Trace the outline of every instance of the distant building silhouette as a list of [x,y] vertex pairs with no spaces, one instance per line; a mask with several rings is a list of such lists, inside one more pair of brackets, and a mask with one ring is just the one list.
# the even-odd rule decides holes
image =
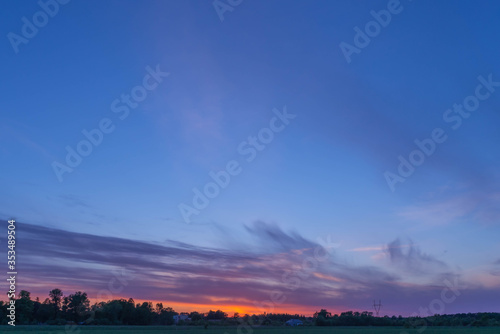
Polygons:
[[301,320],[297,319],[292,319],[287,321],[286,320],[285,325],[290,326],[298,326],[303,325],[303,322]]

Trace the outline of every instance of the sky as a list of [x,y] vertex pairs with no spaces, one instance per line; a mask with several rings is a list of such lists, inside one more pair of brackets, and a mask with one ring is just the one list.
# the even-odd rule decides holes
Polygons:
[[19,286],[44,300],[52,288],[60,288],[67,295],[78,290],[86,291],[93,301],[121,298],[160,301],[179,311],[222,309],[229,313],[294,312],[311,315],[323,307],[334,313],[349,310],[372,311],[373,300],[382,300],[381,314],[408,315],[415,313],[500,312],[500,211],[499,136],[500,83],[498,2],[492,1],[256,1],[77,1],[6,2],[0,15],[1,44],[0,157],[0,219],[17,221],[18,241]]

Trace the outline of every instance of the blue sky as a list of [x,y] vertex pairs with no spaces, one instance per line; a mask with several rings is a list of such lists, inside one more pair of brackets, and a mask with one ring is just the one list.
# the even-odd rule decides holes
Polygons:
[[[26,43],[13,47],[7,34],[22,35],[23,17],[33,22],[33,15],[42,9],[35,0],[5,5],[0,25],[5,37],[1,43],[2,71],[0,111],[0,175],[1,217],[56,230],[160,244],[176,242],[236,252],[249,243],[257,253],[275,254],[270,244],[251,239],[255,224],[310,240],[330,234],[339,245],[335,260],[351,269],[366,266],[397,274],[401,284],[411,282],[407,268],[398,267],[397,258],[444,264],[447,274],[459,276],[469,288],[500,290],[497,267],[500,208],[498,135],[500,89],[482,87],[481,92],[490,93],[456,130],[443,117],[447,110],[475,93],[481,77],[500,82],[497,12],[500,6],[495,1],[465,2],[400,1],[400,12],[348,62],[339,46],[342,42],[354,45],[355,27],[364,28],[373,18],[371,11],[387,10],[389,1],[330,2],[326,1],[245,1],[224,13],[222,22],[211,1],[84,1],[69,1]],[[187,224],[178,208],[181,202],[192,206],[193,188],[202,189],[211,179],[208,173],[221,171],[234,159],[243,170]],[[384,173],[397,173],[400,155],[407,159],[417,147],[413,141],[428,139],[434,129],[441,128],[447,137],[403,183],[397,183],[392,192]],[[103,119],[109,119],[114,127],[79,165],[59,180],[53,168],[54,161],[65,164],[67,145],[73,149],[85,138],[81,131],[96,129]],[[258,134],[284,108],[295,117],[249,162],[238,151],[239,144]],[[111,109],[112,102],[142,85],[149,68],[169,72],[123,120]],[[443,268],[425,267],[430,278],[422,284],[437,285]],[[482,305],[463,301],[463,309],[473,312]],[[390,253],[396,240],[405,254]]]

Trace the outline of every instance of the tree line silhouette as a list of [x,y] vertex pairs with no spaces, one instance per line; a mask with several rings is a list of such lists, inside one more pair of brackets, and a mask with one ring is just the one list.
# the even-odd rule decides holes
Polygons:
[[[31,300],[30,292],[22,290],[15,301],[16,313],[15,325],[65,325],[69,323],[85,325],[182,325],[207,326],[211,324],[223,326],[237,326],[242,324],[276,326],[283,326],[287,320],[298,319],[302,320],[304,326],[402,326],[408,328],[422,328],[426,326],[500,326],[500,313],[467,313],[448,315],[435,315],[427,317],[412,317],[392,316],[374,317],[372,312],[359,312],[349,311],[333,315],[324,308],[317,312],[311,317],[297,314],[269,313],[253,315],[234,313],[232,317],[220,310],[201,313],[196,311],[179,313],[170,307],[164,307],[161,302],[154,305],[150,302],[135,303],[133,299],[118,299],[100,302],[91,305],[86,293],[79,291],[65,297],[60,289],[54,289],[49,292],[49,297],[42,302],[38,298]],[[9,302],[0,301],[0,308],[1,324],[5,325],[9,322],[8,311]]]

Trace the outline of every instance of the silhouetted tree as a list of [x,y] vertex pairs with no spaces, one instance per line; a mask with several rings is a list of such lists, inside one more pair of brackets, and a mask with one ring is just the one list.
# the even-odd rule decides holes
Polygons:
[[137,304],[136,307],[136,320],[138,325],[147,325],[151,324],[153,316],[152,317],[153,311],[153,307],[151,302],[144,302],[141,304]]
[[173,316],[179,314],[170,307],[165,307],[167,308],[163,308],[158,316],[157,321],[158,324],[163,325],[170,325],[174,324],[174,320]]
[[16,324],[28,324],[32,321],[33,317],[34,302],[30,299],[30,292],[25,290],[21,290],[16,301]]
[[196,321],[202,320],[203,318],[203,314],[202,314],[198,312],[194,311],[189,314],[189,316],[193,322]]
[[[423,318],[419,317],[386,316],[380,317],[373,317],[373,312],[348,311],[333,315],[325,309],[320,309],[312,318],[297,314],[266,313],[240,316],[237,312],[230,318],[221,310],[214,311],[210,310],[206,316],[196,311],[189,313],[181,313],[189,316],[191,322],[180,323],[199,326],[208,325],[208,321],[217,321],[219,325],[235,326],[245,323],[251,326],[269,325],[280,326],[290,319],[301,319],[306,326],[315,324],[319,326],[396,326],[420,329],[426,326],[500,326],[500,313],[467,313],[448,315],[435,315]],[[50,299],[46,298],[42,304],[38,298],[33,302],[28,291],[22,290],[16,298],[16,324],[44,323],[49,325],[56,324],[63,324],[68,320],[79,322],[87,319],[89,315],[89,301],[86,293],[79,291],[64,298],[60,289],[54,289],[49,292]],[[179,314],[170,307],[164,307],[162,303],[157,303],[154,308],[152,302],[145,302],[136,305],[131,297],[129,300],[121,299],[95,303],[91,309],[94,313],[91,323],[97,325],[170,325],[174,324],[173,316]],[[7,324],[7,303],[0,301],[0,324]]]
[[54,289],[49,292],[49,296],[53,305],[54,309],[54,318],[56,318],[58,317],[62,301],[63,295],[62,291],[59,289]]
[[78,323],[86,319],[88,315],[89,306],[90,302],[88,298],[86,293],[78,291],[74,294],[69,295],[68,300],[68,312],[71,319],[72,320]]
[[220,310],[214,311],[210,310],[207,315],[206,318],[209,320],[222,320],[227,318],[227,313],[224,312]]
[[54,314],[53,311],[53,305],[51,305],[50,301],[47,297],[44,302],[39,305],[37,310],[36,311],[34,316],[37,323],[45,323],[50,320],[53,319]]

